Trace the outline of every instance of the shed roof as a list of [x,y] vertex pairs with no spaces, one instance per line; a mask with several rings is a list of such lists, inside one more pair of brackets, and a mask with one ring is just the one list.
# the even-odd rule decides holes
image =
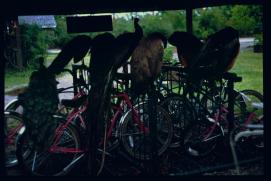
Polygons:
[[18,19],[19,25],[26,24],[31,24],[29,25],[35,24],[42,28],[54,28],[56,27],[56,23],[55,19],[53,15],[49,15],[45,16],[18,16]]
[[236,4],[262,4],[263,0],[204,0],[67,0],[15,0],[10,0],[5,2],[0,8],[2,8],[0,14],[5,12],[5,15],[32,15],[41,14],[45,15],[56,14],[68,14],[91,13],[99,13],[128,12],[162,10],[176,10],[190,8],[195,8],[215,6],[223,5]]

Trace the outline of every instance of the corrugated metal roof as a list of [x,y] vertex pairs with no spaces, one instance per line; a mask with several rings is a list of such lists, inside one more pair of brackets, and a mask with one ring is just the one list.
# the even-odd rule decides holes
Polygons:
[[55,19],[53,15],[48,15],[46,16],[18,16],[19,25],[24,24],[35,24],[42,28],[54,28],[56,27],[56,23]]

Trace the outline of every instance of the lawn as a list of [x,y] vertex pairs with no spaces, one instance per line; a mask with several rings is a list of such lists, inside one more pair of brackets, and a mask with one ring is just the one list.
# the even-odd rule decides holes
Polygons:
[[[5,89],[7,89],[23,85],[28,83],[29,79],[29,78],[31,74],[34,70],[29,68],[19,71],[17,70],[10,70],[5,72]],[[48,54],[45,61],[45,65],[48,66],[56,56],[58,54]]]
[[[263,91],[263,61],[262,53],[254,53],[251,51],[243,51],[238,55],[234,68],[230,71],[237,73],[237,75],[241,76],[243,80],[239,83],[236,83],[235,87],[237,90],[250,89],[256,90],[262,93]],[[19,71],[12,71],[6,72],[5,77],[5,89],[24,84],[27,84],[32,71],[34,71],[30,69],[25,69],[27,70]],[[57,54],[49,54],[46,58],[46,66],[48,66],[52,60],[53,60],[56,55]],[[89,60],[89,57],[87,57],[86,60]]]
[[237,90],[250,89],[256,90],[262,93],[263,93],[263,54],[261,53],[254,53],[251,51],[242,51],[238,56],[235,64],[233,68],[230,72],[234,72],[238,74],[237,75],[242,77],[242,82],[238,83],[235,84],[235,87]]

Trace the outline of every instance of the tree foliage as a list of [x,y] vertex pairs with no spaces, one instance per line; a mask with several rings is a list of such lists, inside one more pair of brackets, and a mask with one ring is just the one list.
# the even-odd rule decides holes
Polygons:
[[22,25],[21,28],[22,51],[23,56],[24,66],[27,67],[29,66],[33,68],[37,68],[38,66],[38,61],[36,61],[37,58],[41,56],[45,56],[46,55],[46,51],[48,47],[48,41],[46,32],[41,30],[37,25]]
[[215,32],[227,26],[231,26],[239,31],[240,36],[254,36],[254,34],[260,33],[262,29],[261,30],[262,24],[262,6],[246,5],[237,5],[233,6],[227,6],[215,7],[203,9],[198,9],[194,11],[194,16],[195,34],[200,37],[205,38],[210,34]]
[[245,36],[246,35],[251,35],[257,33],[258,33],[261,31],[262,23],[262,6],[245,6],[237,5],[239,6],[234,6],[232,9],[232,15],[229,21],[232,26],[239,30],[240,34]]

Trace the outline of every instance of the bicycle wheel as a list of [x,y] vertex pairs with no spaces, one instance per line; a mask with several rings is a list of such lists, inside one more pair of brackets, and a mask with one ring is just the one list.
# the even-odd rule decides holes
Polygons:
[[[150,134],[150,122],[148,108],[147,104],[142,103],[137,106],[133,108],[138,112],[133,114],[133,110],[129,110],[124,116],[122,120],[121,125],[120,131],[121,142],[124,148],[129,155],[134,158],[142,160],[147,160],[151,159],[153,149],[152,144],[153,146],[153,140]],[[157,150],[157,154],[160,155],[166,150],[171,142],[173,132],[172,127],[172,123],[170,118],[166,111],[160,106],[157,106],[157,119],[156,124],[157,128],[156,143],[155,143]]]
[[[228,131],[228,122],[227,118],[228,110],[228,96],[229,95],[224,92],[219,93],[218,91],[214,91],[214,92],[204,95],[201,101],[203,105],[212,117],[215,117],[219,109],[220,118],[219,123],[223,128],[225,133],[226,132]],[[234,102],[234,121],[235,127],[240,125],[240,121],[245,119],[246,113],[246,107],[241,96],[239,92],[235,91],[234,92],[234,97],[235,95]]]
[[191,105],[187,99],[183,96],[181,96],[177,94],[172,94],[167,97],[160,105],[161,106],[168,112],[172,121],[173,127],[173,132],[172,143],[171,141],[170,147],[174,147],[173,148],[177,147],[182,146],[184,133],[188,126],[194,122],[195,118],[195,113]]
[[[264,118],[263,111],[263,95],[257,91],[246,89],[248,90],[243,90],[239,92],[239,98],[241,102],[245,105],[245,109],[246,113],[244,119],[239,121],[240,128],[236,130],[238,130],[245,131],[243,130],[248,129],[245,124],[256,124],[263,125],[263,116]],[[264,148],[264,141],[263,136],[251,136],[248,138],[241,138],[242,142],[246,142],[258,149],[260,149]]]
[[260,93],[254,90],[242,90],[241,92],[240,90],[238,97],[241,102],[245,105],[245,109],[247,113],[248,114],[254,112],[252,113],[256,114],[256,117],[260,119],[262,116],[263,118],[263,95]]
[[[37,150],[33,141],[28,138],[27,130],[18,137],[16,154],[18,159],[19,163],[27,173],[34,175],[46,176],[50,176],[65,175],[73,165],[73,162],[81,156],[82,156],[82,153],[59,151],[50,151],[49,149],[41,150]],[[64,149],[80,149],[81,147],[79,135],[75,127],[70,124],[65,128],[59,142],[58,146]],[[57,122],[57,129],[65,123],[65,118],[55,117],[55,121]]]
[[219,140],[224,134],[223,131],[219,125],[214,122],[211,121],[206,118],[206,119],[201,120],[193,125],[189,128],[188,128],[186,133],[184,137],[184,143],[185,151],[188,155],[196,157],[203,157],[208,155],[214,151]]
[[13,111],[18,113],[21,114],[23,113],[23,108],[21,104],[18,99],[14,99],[11,101],[5,106],[4,110],[7,111]]
[[16,151],[16,139],[18,135],[19,132],[23,126],[22,117],[16,112],[6,112],[8,111],[4,112],[4,127],[5,137],[4,141],[5,145],[5,156],[6,160],[5,165],[7,167],[11,167],[17,165],[18,161],[17,162]]

